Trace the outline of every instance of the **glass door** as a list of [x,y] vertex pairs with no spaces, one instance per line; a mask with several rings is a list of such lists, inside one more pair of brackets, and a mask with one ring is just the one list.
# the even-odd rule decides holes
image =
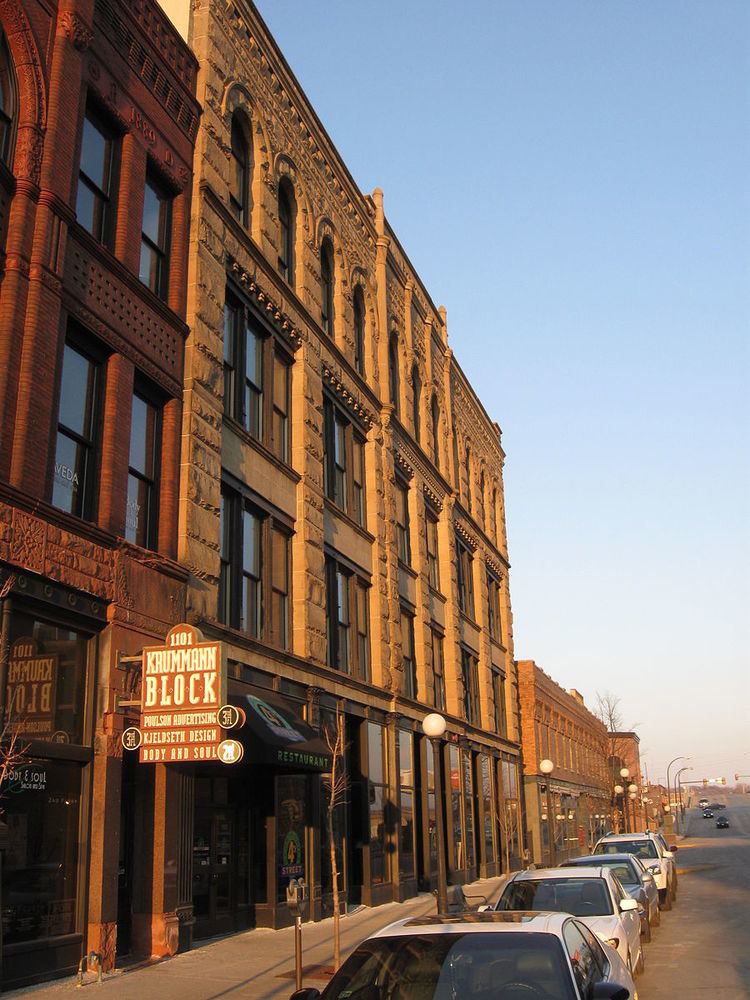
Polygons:
[[234,831],[233,812],[228,809],[198,807],[196,811],[194,826],[193,859],[193,900],[196,937],[206,937],[226,933],[234,929],[233,883]]

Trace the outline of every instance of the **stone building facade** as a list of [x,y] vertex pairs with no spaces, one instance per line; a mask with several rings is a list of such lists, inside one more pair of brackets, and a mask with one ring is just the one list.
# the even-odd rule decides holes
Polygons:
[[[192,47],[200,65],[197,94],[204,112],[196,146],[190,253],[178,558],[189,570],[188,619],[228,648],[232,698],[261,699],[279,713],[323,731],[342,713],[349,789],[333,818],[345,905],[402,899],[436,883],[436,810],[446,812],[449,880],[461,882],[519,865],[524,848],[520,779],[520,735],[503,498],[503,454],[499,428],[488,416],[449,348],[445,310],[436,307],[385,217],[383,194],[360,192],[258,13],[249,2],[165,0],[163,5]],[[183,920],[197,936],[256,925],[279,926],[291,921],[285,898],[290,844],[310,889],[313,920],[330,913],[332,880],[326,845],[325,785],[295,764],[262,765],[252,746],[231,774],[217,765],[186,769],[195,803],[184,829],[196,848],[192,898],[181,899]],[[420,728],[423,717],[436,709],[449,725],[437,761]],[[218,863],[224,853],[234,859],[229,870]]]
[[[195,98],[197,61],[154,0],[125,3],[114,0],[6,0],[0,7],[0,697],[3,710],[3,761],[10,765],[2,787],[2,987],[14,986],[75,970],[83,951],[96,950],[111,967],[116,949],[160,953],[176,948],[175,889],[169,874],[172,846],[151,832],[169,827],[165,790],[183,777],[123,768],[119,735],[131,689],[130,654],[159,639],[185,614],[187,573],[176,563],[188,237],[193,151],[200,110]],[[15,733],[19,754],[6,757],[9,738]]]
[[[646,828],[646,810],[643,800],[646,796],[640,761],[640,738],[637,733],[630,731],[616,731],[608,733],[610,782],[613,790],[613,803],[616,809],[615,819],[618,828],[625,831],[642,830]],[[623,777],[620,772],[626,768],[629,772],[628,777]],[[623,792],[615,792],[614,788],[621,788]]]
[[[575,690],[566,691],[530,659],[517,662],[520,696],[525,796],[533,859],[538,863],[553,864],[588,851],[597,837],[610,828],[612,812],[608,734],[605,725],[586,707],[582,696]],[[550,761],[554,767],[550,774],[544,774],[540,767],[541,761]]]

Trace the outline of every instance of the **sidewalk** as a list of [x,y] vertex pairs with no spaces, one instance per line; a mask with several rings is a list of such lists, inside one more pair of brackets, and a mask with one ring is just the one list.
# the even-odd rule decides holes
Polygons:
[[[6,996],[59,1000],[65,995],[90,1000],[207,1000],[287,1000],[294,991],[294,928],[277,930],[258,929],[202,943],[191,951],[147,966],[112,973],[99,985],[90,974],[82,990],[76,990],[74,977],[12,992]],[[341,918],[341,940],[342,960],[367,936],[394,920],[436,912],[432,895],[423,894],[403,903],[391,903],[373,908],[364,907]],[[323,970],[333,962],[333,920],[329,918],[323,921],[303,925],[303,985],[323,988],[330,978]],[[480,894],[494,901],[504,879],[500,877],[476,882],[464,887],[467,895]]]

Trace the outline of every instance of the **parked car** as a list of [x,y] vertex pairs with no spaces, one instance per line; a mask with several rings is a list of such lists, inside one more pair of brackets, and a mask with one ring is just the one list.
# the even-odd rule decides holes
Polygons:
[[641,931],[644,941],[649,942],[651,938],[651,928],[660,924],[659,898],[655,880],[636,856],[626,853],[594,856],[584,856],[566,861],[561,867],[601,865],[609,867],[619,880],[626,892],[638,901],[641,920]]
[[649,835],[653,837],[657,843],[661,845],[663,851],[665,856],[673,861],[673,899],[677,897],[678,881],[678,876],[675,856],[677,849],[676,845],[670,846],[667,841],[662,831],[653,832],[651,831],[646,831]]
[[671,845],[669,851],[665,849],[663,839],[651,832],[620,834],[603,837],[596,843],[593,855],[624,853],[633,854],[640,859],[650,874],[654,877],[659,893],[659,901],[661,910],[670,910],[676,895],[677,886],[675,856],[677,845]]
[[510,876],[494,908],[499,912],[543,910],[569,913],[581,919],[600,939],[615,948],[628,969],[636,975],[642,971],[645,961],[640,932],[640,920],[637,901],[629,896],[608,867],[594,865],[575,869],[556,868],[521,871]]
[[730,825],[728,819],[724,816],[720,816],[716,822],[716,829],[728,829]]
[[635,1000],[637,994],[633,980],[616,950],[600,942],[583,921],[564,913],[527,913],[483,912],[460,917],[428,917],[403,919],[387,926],[363,942],[344,963],[322,993],[312,986],[295,992],[290,1000],[430,1000],[437,997],[485,1000],[496,996],[508,1000]]

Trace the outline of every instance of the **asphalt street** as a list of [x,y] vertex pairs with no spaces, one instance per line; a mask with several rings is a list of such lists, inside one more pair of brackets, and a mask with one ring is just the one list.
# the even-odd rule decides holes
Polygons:
[[676,904],[672,911],[663,914],[662,924],[654,933],[652,943],[646,947],[646,972],[637,982],[639,1000],[741,1000],[750,997],[750,796],[737,797],[725,796],[728,806],[724,813],[731,823],[728,830],[716,829],[716,820],[703,819],[701,809],[692,809],[686,815],[686,838],[678,850],[679,887]]

